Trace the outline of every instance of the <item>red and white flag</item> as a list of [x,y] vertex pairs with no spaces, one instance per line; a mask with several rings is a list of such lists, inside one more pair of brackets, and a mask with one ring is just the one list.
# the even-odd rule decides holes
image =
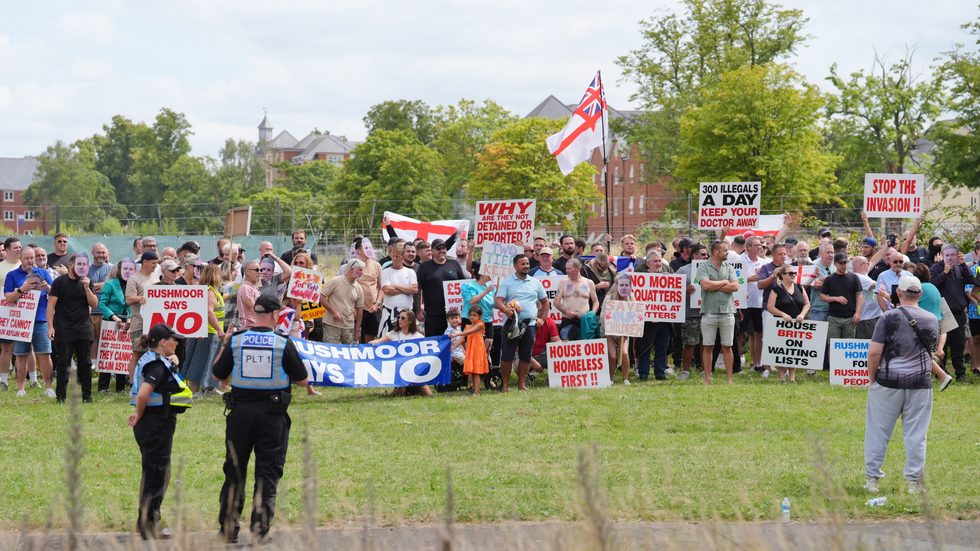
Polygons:
[[[410,242],[417,238],[421,238],[430,243],[437,238],[445,240],[458,230],[461,232],[457,239],[466,239],[470,220],[441,220],[429,222],[425,222],[412,218],[385,211],[384,216],[388,220],[388,224],[394,231],[394,235],[390,235],[387,227],[382,228],[382,236],[385,246],[392,237],[398,237]],[[456,243],[447,253],[450,257],[455,258]]]
[[565,175],[570,174],[578,164],[589,160],[594,149],[602,145],[608,126],[608,113],[604,91],[598,71],[578,107],[573,113],[565,127],[559,132],[547,138],[546,141],[549,151],[556,156],[561,172]]

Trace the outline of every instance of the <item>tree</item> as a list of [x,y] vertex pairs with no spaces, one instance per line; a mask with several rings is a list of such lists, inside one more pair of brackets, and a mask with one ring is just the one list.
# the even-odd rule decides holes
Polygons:
[[76,144],[68,145],[59,140],[38,157],[39,164],[32,183],[24,193],[24,202],[33,208],[52,207],[56,204],[83,207],[62,212],[63,217],[72,221],[75,226],[84,231],[88,231],[107,218],[120,215],[120,206],[116,201],[114,191],[108,178],[93,168],[94,148],[90,141],[83,141]]
[[438,153],[424,145],[410,132],[378,130],[356,147],[351,158],[345,161],[345,173],[335,182],[333,198],[336,202],[330,205],[331,211],[337,214],[381,215],[385,210],[411,215],[440,216],[449,212],[450,206],[442,193],[442,180]]
[[333,163],[325,160],[318,160],[299,165],[294,165],[288,161],[272,164],[283,175],[276,181],[284,187],[288,187],[292,190],[306,192],[312,197],[326,198],[331,196],[334,191],[333,186],[336,181],[342,175],[343,171]]
[[431,144],[437,135],[432,111],[425,103],[420,100],[411,101],[403,100],[388,101],[372,106],[363,120],[370,136],[380,131],[404,131],[412,133],[420,142],[427,146]]
[[613,121],[613,131],[626,133],[629,143],[639,143],[649,176],[658,178],[673,175],[680,141],[680,118],[690,108],[699,104],[703,87],[715,84],[728,72],[744,66],[754,67],[791,56],[809,36],[801,32],[809,20],[803,17],[801,10],[786,10],[762,0],[683,0],[686,14],[680,15],[664,11],[640,24],[645,42],[641,48],[619,58],[617,64],[623,69],[623,78],[639,84],[639,90],[630,100],[640,101],[647,113],[629,121]]
[[718,83],[703,90],[698,107],[690,109],[681,120],[682,145],[674,185],[697,196],[700,182],[733,182],[762,181],[762,209],[779,208],[779,195],[786,195],[784,209],[803,207],[814,201],[826,200],[838,193],[833,171],[838,158],[824,150],[817,124],[824,101],[817,89],[785,65],[771,63],[760,66],[745,66],[724,75]]
[[236,141],[229,137],[218,154],[220,162],[216,175],[234,185],[238,186],[239,191],[244,192],[265,187],[265,173],[256,155],[256,148],[253,142],[242,140]]
[[[950,84],[951,96],[950,109],[958,114],[955,121],[936,125],[929,135],[937,145],[932,170],[933,180],[945,186],[964,185],[972,189],[980,188],[980,137],[977,133],[980,129],[980,51],[966,52],[963,44],[956,44],[955,50],[943,54],[948,57],[939,68],[939,76],[945,82]],[[980,46],[980,21],[962,25],[977,39],[976,44]]]
[[563,176],[554,157],[548,150],[545,141],[546,137],[560,130],[567,121],[534,117],[522,119],[495,133],[483,153],[477,154],[478,164],[471,181],[464,191],[471,200],[500,199],[534,198],[539,200],[537,204],[536,223],[540,226],[551,226],[558,225],[570,230],[580,221],[577,215],[569,217],[568,213],[579,213],[581,199],[595,199],[599,197],[594,180],[595,168],[587,163],[581,163],[569,176]]
[[451,105],[447,107],[440,106],[435,109],[435,116],[437,136],[432,145],[441,153],[444,178],[444,186],[443,193],[447,196],[459,195],[470,180],[473,172],[477,166],[477,155],[483,152],[495,133],[520,119],[492,100],[485,100],[482,106],[463,98],[457,106]]
[[108,178],[115,191],[116,197],[124,204],[134,204],[140,201],[136,190],[130,182],[130,176],[133,170],[134,152],[143,145],[152,142],[152,130],[144,123],[134,124],[131,120],[119,115],[115,115],[110,125],[103,125],[104,135],[95,134],[90,140],[94,145],[95,157],[94,168]]
[[836,175],[843,188],[852,193],[863,194],[864,173],[903,173],[922,169],[913,156],[916,140],[923,136],[928,124],[940,113],[945,101],[945,96],[940,81],[918,81],[912,67],[913,49],[907,49],[903,59],[890,66],[881,58],[876,55],[872,69],[867,76],[863,70],[851,74],[850,80],[846,82],[838,76],[836,64],[832,66],[828,80],[838,89],[838,94],[828,96],[826,111],[829,122],[829,134],[832,150],[843,158]]

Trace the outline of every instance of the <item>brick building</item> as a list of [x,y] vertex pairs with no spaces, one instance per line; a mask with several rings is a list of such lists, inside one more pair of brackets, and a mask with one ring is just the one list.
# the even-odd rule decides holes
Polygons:
[[0,192],[2,192],[2,202],[0,208],[4,230],[2,234],[11,235],[22,235],[27,232],[36,233],[41,233],[47,230],[41,220],[35,221],[35,212],[23,203],[23,193],[33,181],[38,162],[33,156],[23,158],[0,158]]
[[342,162],[351,157],[351,151],[361,142],[350,142],[338,136],[311,133],[299,141],[286,130],[273,137],[273,128],[266,115],[259,126],[258,157],[266,173],[266,188],[276,187],[280,172],[270,164],[288,161],[295,166],[318,160],[330,162],[338,166],[342,166]]
[[[658,219],[673,196],[664,187],[661,181],[650,182],[645,178],[644,164],[639,155],[639,146],[632,144],[627,145],[612,134],[613,145],[609,157],[608,168],[611,172],[609,184],[609,228],[615,241],[623,235],[635,232],[641,224]],[[578,106],[577,104],[565,104],[550,95],[526,116],[567,120]],[[603,201],[586,205],[597,215],[588,222],[590,241],[606,231],[606,213]],[[596,168],[595,183],[600,196],[605,196],[605,168],[601,149],[597,148],[593,153],[591,164]],[[609,106],[609,119],[630,119],[643,113],[642,111],[620,111]]]

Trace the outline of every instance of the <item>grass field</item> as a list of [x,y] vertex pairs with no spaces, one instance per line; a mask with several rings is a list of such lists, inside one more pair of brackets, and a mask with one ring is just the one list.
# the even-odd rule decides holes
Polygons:
[[[778,519],[783,496],[791,499],[794,520],[821,518],[838,506],[847,518],[914,518],[924,513],[922,499],[906,495],[902,473],[904,451],[898,426],[887,458],[881,494],[889,498],[888,506],[872,509],[864,507],[863,445],[866,390],[828,386],[826,373],[794,385],[782,385],[754,374],[737,376],[736,385],[715,384],[706,388],[695,380],[640,383],[595,391],[551,390],[540,378],[532,392],[503,395],[489,392],[478,398],[461,393],[439,394],[432,398],[391,398],[382,390],[325,389],[323,398],[294,392],[290,449],[279,497],[277,521],[299,526],[303,516],[301,424],[307,423],[316,460],[320,524],[357,523],[370,500],[376,518],[383,524],[435,521],[445,509],[447,464],[452,470],[457,521],[577,519],[579,452],[595,444],[611,518],[629,520]],[[68,431],[69,410],[33,391],[19,400],[12,391],[0,395],[0,528],[64,524],[65,481],[63,457]],[[94,403],[81,406],[86,453],[81,465],[85,530],[127,531],[133,526],[140,469],[139,450],[125,421],[132,408],[124,395],[97,396]],[[975,518],[980,510],[980,450],[978,386],[956,385],[936,397],[929,439],[927,472],[932,514],[947,519]],[[216,528],[218,493],[222,480],[224,420],[220,398],[209,398],[178,419],[173,469],[183,457],[183,472],[173,480],[163,508],[165,524],[172,517],[177,477],[191,527]]]

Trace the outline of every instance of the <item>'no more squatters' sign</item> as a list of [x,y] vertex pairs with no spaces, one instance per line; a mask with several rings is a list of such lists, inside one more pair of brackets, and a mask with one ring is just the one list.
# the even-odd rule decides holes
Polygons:
[[645,322],[655,322],[681,323],[685,322],[683,305],[686,295],[686,276],[665,274],[630,272],[629,276],[631,283],[633,300],[644,304],[646,313]]
[[743,183],[700,183],[698,222],[699,229],[716,229],[729,227],[736,228],[756,228],[761,206],[761,182],[745,182]]

